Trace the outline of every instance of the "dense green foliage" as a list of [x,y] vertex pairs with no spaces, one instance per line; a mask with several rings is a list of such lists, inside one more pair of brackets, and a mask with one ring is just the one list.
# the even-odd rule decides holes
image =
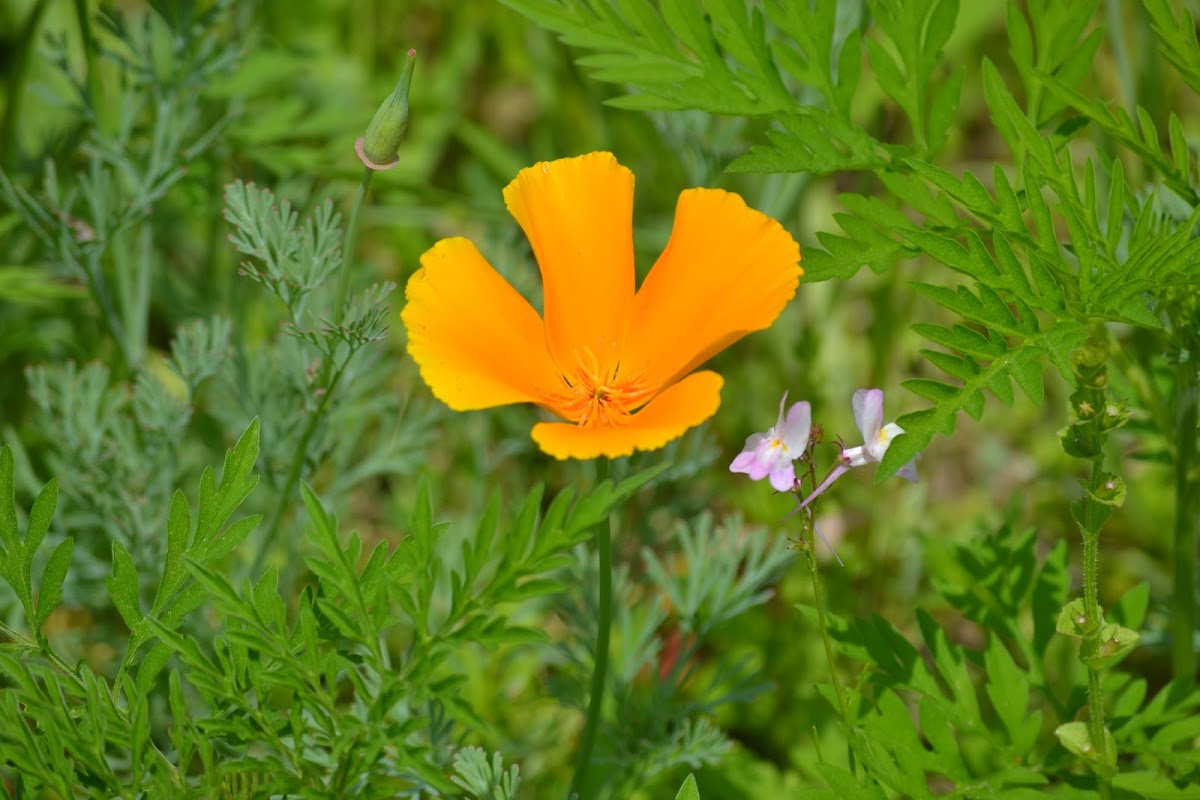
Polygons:
[[[969,3],[952,0],[475,0],[451,3],[154,2],[99,6],[26,0],[1,9],[0,177],[0,791],[7,797],[563,797],[571,784],[601,624],[593,531],[611,523],[615,538],[613,640],[595,758],[576,784],[589,797],[1089,797],[1200,798],[1197,590],[1200,223],[1200,46],[1192,13],[1169,0]],[[642,273],[666,240],[677,191],[695,185],[728,187],[782,222],[803,247],[804,282],[777,324],[713,359],[726,381],[717,417],[663,449],[606,464],[555,461],[535,450],[529,406],[455,415],[431,397],[406,352],[396,312],[421,253],[444,235],[469,235],[517,289],[537,300],[536,270],[499,193],[522,166],[597,149],[610,149],[637,174],[636,244]],[[770,425],[783,392],[812,402],[825,439],[811,451],[811,482],[855,436],[848,398],[858,386],[884,387],[902,428],[871,481],[845,477],[801,514],[782,520],[794,504],[726,469],[747,435]],[[397,168],[364,180],[352,147],[400,76],[408,47],[419,53]],[[920,453],[921,484],[885,480]],[[845,563],[824,557],[817,526]]]

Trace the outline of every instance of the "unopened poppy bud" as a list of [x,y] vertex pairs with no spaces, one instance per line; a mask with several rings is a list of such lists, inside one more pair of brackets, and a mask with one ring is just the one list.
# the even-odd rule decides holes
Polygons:
[[360,159],[369,169],[384,170],[393,168],[398,162],[398,148],[407,126],[409,108],[408,97],[416,56],[415,50],[409,49],[401,76],[394,90],[379,108],[368,126],[365,136],[358,138],[355,147]]

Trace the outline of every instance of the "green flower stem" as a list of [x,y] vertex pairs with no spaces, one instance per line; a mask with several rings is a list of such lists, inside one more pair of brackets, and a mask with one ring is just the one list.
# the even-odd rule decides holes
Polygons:
[[[1102,511],[1091,497],[1085,499],[1084,516],[1085,524],[1081,526],[1083,536],[1084,612],[1092,628],[1091,632],[1082,642],[1080,654],[1088,669],[1088,698],[1090,738],[1100,764],[1107,764],[1110,758],[1105,718],[1100,669],[1088,663],[1087,659],[1096,654],[1101,644],[1100,635],[1102,615],[1098,599],[1099,571],[1099,535],[1105,516],[1096,517],[1093,513]],[[1100,488],[1103,478],[1103,457],[1099,456],[1093,460],[1090,488],[1093,492]],[[1107,800],[1111,793],[1111,778],[1098,769],[1097,776],[1100,795]]]
[[352,258],[357,242],[360,212],[365,203],[367,192],[375,170],[364,168],[363,176],[348,218],[343,248],[343,256],[333,311],[333,320],[335,324],[340,324],[343,318],[348,298]]
[[[805,548],[813,589],[819,627],[823,642],[831,679],[843,719],[848,734],[851,723],[849,708],[839,676],[826,618],[823,590],[819,569],[815,553],[815,518],[811,506],[806,511],[807,523],[804,534]],[[855,761],[853,747],[847,743],[849,767],[851,771],[855,771]]]
[[1177,375],[1177,401],[1174,438],[1176,445],[1175,472],[1175,495],[1176,505],[1173,540],[1175,565],[1172,626],[1173,639],[1172,650],[1173,673],[1175,680],[1194,682],[1197,668],[1197,656],[1193,645],[1196,626],[1196,586],[1197,530],[1200,525],[1200,506],[1197,502],[1197,486],[1192,474],[1195,468],[1197,428],[1200,423],[1200,379],[1195,362],[1179,364]]
[[[1098,623],[1100,616],[1098,597],[1099,573],[1099,539],[1100,525],[1089,524],[1083,529],[1084,549],[1083,563],[1084,581],[1084,599],[1085,611],[1090,621]],[[1089,485],[1093,492],[1100,488],[1102,472],[1102,457],[1097,457],[1093,462],[1092,476]],[[1089,507],[1095,505],[1095,501],[1089,498],[1085,501]],[[1090,522],[1091,513],[1086,515]]]
[[[280,492],[266,533],[261,541],[250,570],[251,577],[259,573],[276,538],[290,499],[298,484],[310,441],[320,423],[324,417],[330,401],[353,354],[349,353],[334,373],[334,354],[330,353],[324,360],[317,386],[324,390],[319,404],[312,414],[298,441],[284,485]],[[344,316],[349,292],[349,276],[356,241],[360,214],[373,173],[369,168],[365,170],[347,222],[343,245],[342,262],[332,314],[334,323],[339,325]]]
[[[611,516],[598,526],[596,533],[596,542],[599,558],[599,587],[598,626],[588,710],[577,763],[568,797],[579,796],[587,778],[603,707],[603,698],[606,686],[612,611],[612,571]],[[608,476],[608,460],[600,460],[598,482],[604,482]]]

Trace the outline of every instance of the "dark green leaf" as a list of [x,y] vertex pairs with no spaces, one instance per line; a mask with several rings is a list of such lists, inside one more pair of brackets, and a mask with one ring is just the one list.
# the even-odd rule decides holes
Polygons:
[[66,537],[53,551],[43,570],[39,584],[35,632],[39,632],[41,626],[61,601],[63,594],[63,585],[69,569],[74,541],[72,537]]

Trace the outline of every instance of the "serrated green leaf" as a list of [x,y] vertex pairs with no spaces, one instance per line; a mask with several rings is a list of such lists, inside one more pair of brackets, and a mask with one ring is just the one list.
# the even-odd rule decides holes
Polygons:
[[268,626],[278,628],[283,626],[286,612],[278,588],[279,573],[275,567],[270,567],[264,573],[258,582],[254,587],[252,596],[254,607],[262,621]]
[[1200,786],[1192,785],[1179,786],[1164,775],[1157,772],[1145,771],[1123,771],[1112,778],[1112,787],[1151,800],[1200,800]]
[[1027,713],[1030,691],[1029,679],[1017,666],[1015,661],[998,636],[990,636],[985,654],[985,664],[988,680],[985,690],[994,709],[1004,725],[1010,742],[1017,753],[1023,756],[1029,752],[1036,743],[1040,731],[1042,715],[1040,710],[1036,710],[1031,714]]
[[954,727],[951,720],[942,709],[939,702],[927,696],[921,698],[918,704],[918,716],[922,734],[931,745],[936,762],[938,772],[957,781],[969,779],[969,773],[960,753]]
[[24,542],[24,550],[28,561],[25,568],[27,572],[32,564],[32,560],[52,522],[57,504],[58,492],[58,484],[57,479],[51,479],[42,489],[30,510],[26,534]]
[[138,668],[135,680],[136,689],[144,695],[148,695],[153,689],[157,676],[167,664],[174,651],[166,643],[160,642],[151,647],[143,658]]
[[999,275],[999,271],[977,234],[968,234],[966,248],[948,237],[926,231],[900,230],[899,233],[917,247],[952,269],[982,281],[993,279]]
[[165,605],[171,594],[176,590],[186,577],[186,570],[183,563],[183,557],[191,532],[191,517],[186,498],[182,491],[176,490],[172,496],[167,526],[167,545],[162,576],[154,601],[152,613],[158,614]]
[[728,165],[727,171],[738,173],[785,173],[802,172],[823,175],[837,172],[879,169],[887,164],[882,148],[866,131],[821,108],[804,106],[798,113],[781,114],[777,119],[783,130],[770,129],[765,133],[771,145],[756,145]]
[[1114,721],[1114,726],[1119,727],[1119,721],[1132,716],[1140,709],[1147,693],[1147,681],[1141,677],[1130,681],[1116,697],[1112,707],[1112,717]]
[[1033,44],[1029,26],[1021,10],[1020,4],[1013,2],[1006,2],[1006,29],[1008,34],[1009,52],[1017,69],[1028,83],[1028,75],[1034,67],[1034,59]]
[[1173,65],[1180,71],[1181,75],[1195,93],[1200,93],[1200,47],[1194,34],[1195,26],[1192,12],[1184,8],[1179,19],[1175,15],[1175,7],[1167,0],[1143,0],[1143,5],[1151,17],[1153,29],[1158,41],[1159,49]]
[[947,171],[916,159],[905,159],[904,163],[916,172],[976,213],[990,217],[999,216],[999,209],[992,196],[971,172],[965,172],[961,180]]
[[1011,407],[1015,401],[1015,397],[1012,387],[1010,375],[1006,372],[1000,371],[995,371],[986,383],[987,389],[1007,406]]
[[1119,624],[1135,630],[1139,629],[1144,622],[1149,608],[1150,592],[1150,586],[1148,581],[1142,581],[1129,589],[1110,609],[1109,616]]
[[817,771],[833,792],[833,796],[840,798],[862,798],[866,800],[882,800],[886,795],[875,784],[862,785],[853,773],[827,762],[822,761],[817,763]]
[[677,793],[675,800],[700,800],[700,795],[696,781],[693,774],[689,773]]
[[[982,64],[982,73],[986,100],[991,112],[991,118],[1011,151],[1018,154],[1027,152],[1043,170],[1048,170],[1056,162],[1049,144],[1020,109],[996,67],[988,58],[984,57]],[[1026,182],[1027,187],[1039,184]]]
[[1042,380],[1042,366],[1039,360],[1031,358],[1013,359],[1008,366],[1013,379],[1034,405],[1040,406],[1044,398],[1044,386]]
[[910,379],[903,382],[902,386],[916,394],[937,403],[946,401],[957,394],[958,388],[941,382],[925,379]]
[[910,105],[906,105],[905,101],[910,95],[908,81],[902,71],[902,67],[880,41],[868,37],[863,43],[867,52],[869,62],[883,91],[888,95],[900,103],[911,120],[918,118],[918,111]]
[[962,325],[955,325],[951,328],[923,323],[917,323],[909,327],[915,332],[935,343],[945,347],[985,361],[991,361],[1005,355],[1006,349],[1003,343],[995,341],[984,334]]
[[[948,687],[954,700],[954,722],[960,731],[980,730],[984,727],[980,716],[974,684],[960,648],[950,642],[944,629],[922,607],[916,610],[919,629],[941,677]],[[932,698],[941,696],[932,692],[927,692]]]
[[[961,357],[939,351],[923,349],[919,353],[934,365],[948,374],[965,382],[979,374],[980,368],[976,361],[968,357]],[[922,396],[930,397],[919,391],[911,389]]]
[[334,603],[325,598],[317,598],[317,606],[323,615],[333,623],[342,636],[353,641],[363,641],[365,638],[363,629],[358,622]]
[[70,565],[74,541],[70,536],[61,541],[52,553],[43,570],[39,583],[37,606],[34,633],[39,633],[42,625],[61,601],[63,594],[63,587]]
[[193,583],[184,588],[167,606],[159,618],[162,624],[173,629],[178,627],[185,617],[205,604],[208,599],[208,593],[201,585]]
[[927,152],[934,153],[941,150],[948,138],[959,109],[966,75],[966,66],[959,66],[953,70],[944,83],[934,91],[930,104],[929,112]]
[[115,540],[111,544],[112,554],[113,574],[105,579],[111,598],[118,612],[131,630],[138,628],[144,618],[139,602],[138,576],[131,556],[119,541]]
[[259,422],[256,417],[232,448],[226,453],[219,487],[211,468],[202,472],[195,537],[189,553],[205,553],[210,541],[215,539],[230,517],[248,496],[258,483],[258,477],[252,473],[259,449]]
[[847,214],[834,214],[834,218],[850,237],[841,237],[825,232],[818,232],[817,238],[826,251],[810,249],[804,253],[805,281],[811,283],[837,278],[846,279],[853,276],[864,266],[880,273],[888,269],[900,258],[912,252],[905,245],[877,228],[874,224]]
[[978,298],[965,287],[960,287],[956,290],[934,285],[914,282],[910,285],[920,293],[942,306],[972,321],[981,321],[985,319],[982,314],[982,305]]
[[206,567],[203,563],[189,558],[185,560],[186,566],[199,583],[205,587],[212,596],[235,608],[242,605],[242,601],[233,587],[224,576]]
[[794,103],[778,74],[772,58],[761,11],[738,4],[708,3],[700,14],[694,4],[676,0],[658,8],[639,2],[611,5],[607,3],[541,2],[534,0],[504,0],[507,4],[558,35],[566,44],[592,52],[579,61],[596,68],[594,77],[643,92],[612,101],[612,106],[667,109],[697,109],[720,114],[769,115]]
[[260,514],[256,514],[244,518],[231,525],[217,537],[207,539],[203,545],[194,548],[188,553],[188,557],[200,563],[205,563],[222,558],[243,542],[247,537],[261,522],[264,517]]

